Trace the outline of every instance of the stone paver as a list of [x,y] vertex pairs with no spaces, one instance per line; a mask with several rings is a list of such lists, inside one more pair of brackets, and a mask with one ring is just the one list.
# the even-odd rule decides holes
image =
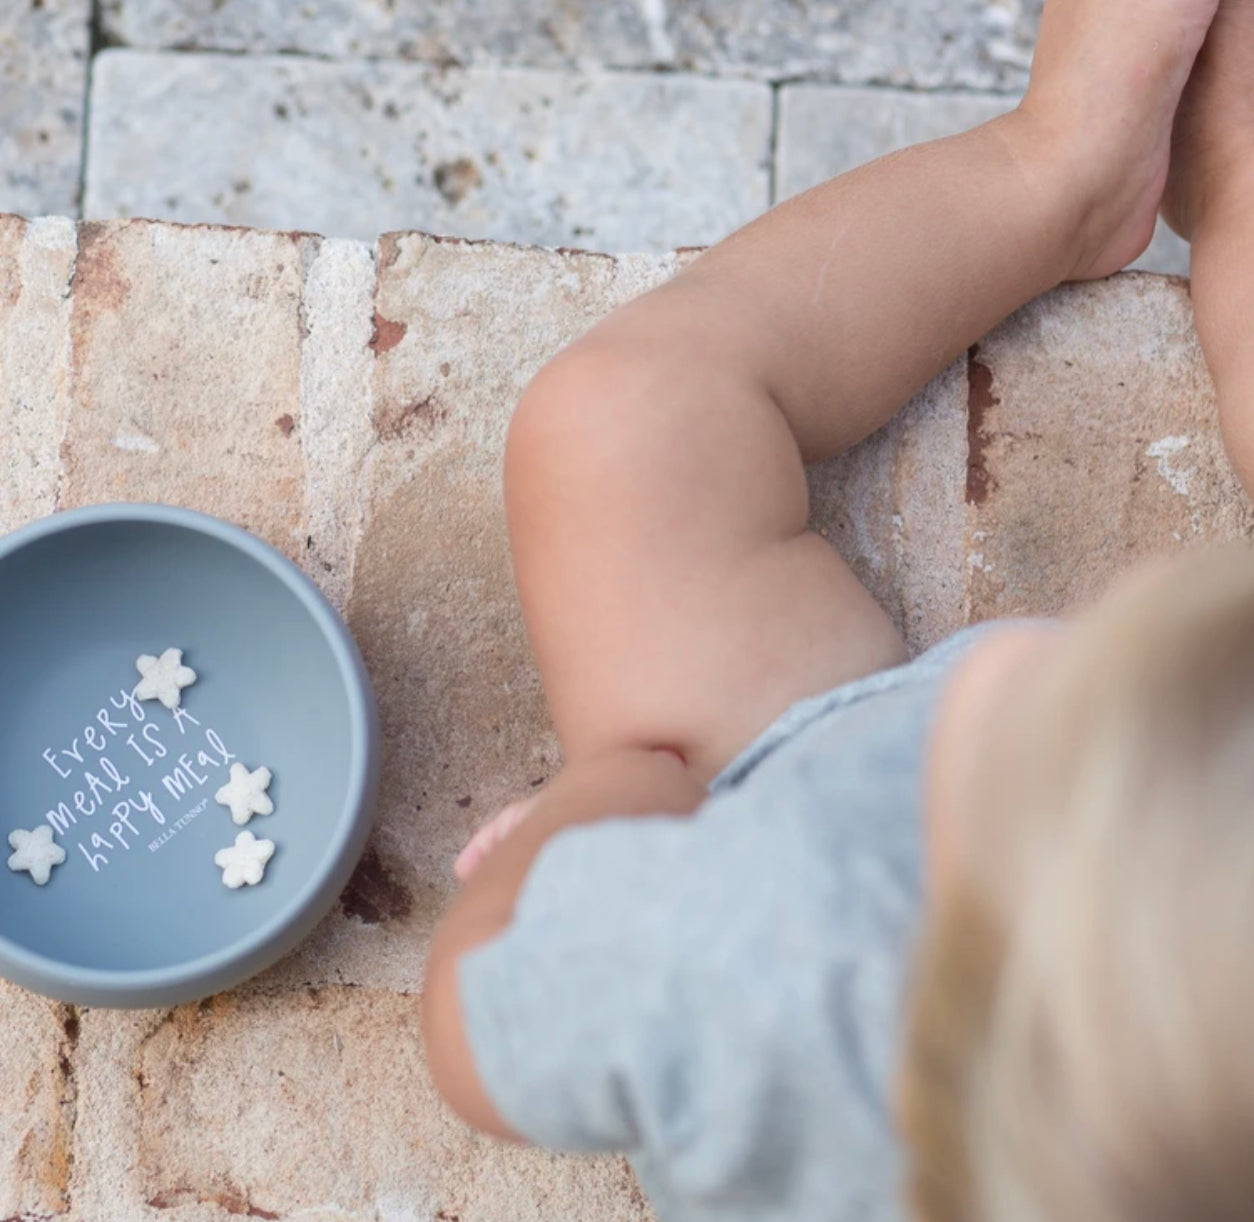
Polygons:
[[222,996],[209,1003],[138,1016],[89,1010],[83,1017],[77,1075],[80,1080],[76,1215],[120,1222],[217,1222],[231,1216],[326,1222],[575,1222],[649,1222],[651,1215],[628,1167],[620,1158],[573,1159],[501,1145],[473,1135],[444,1109],[432,1087],[423,1058],[418,997],[366,989],[330,988],[291,991],[280,996]]
[[672,5],[673,34],[681,63],[717,73],[750,72],[779,81],[803,77],[854,84],[885,84],[922,89],[955,88],[1015,91],[1025,86],[1043,0],[821,0],[782,4],[772,0],[680,0]]
[[294,50],[329,56],[372,56],[556,66],[587,62],[619,66],[662,66],[715,74],[782,80],[802,77],[853,83],[883,83],[920,88],[1018,89],[1024,85],[1042,0],[789,0],[544,0],[523,6],[503,0],[463,0],[456,4],[379,4],[369,0],[313,0],[297,5],[277,0],[103,0],[105,32],[116,42],[144,48],[196,47],[260,52]]
[[620,67],[645,67],[670,60],[673,51],[651,34],[648,12],[655,6],[631,0],[537,0],[524,6],[501,0],[458,0],[454,3],[400,2],[386,3],[364,0],[218,0],[103,0],[102,14],[105,33],[115,43],[141,48],[192,48],[258,52],[294,51],[339,58],[371,57],[460,63],[499,62],[542,67],[561,67],[587,61]]
[[0,1066],[0,1216],[17,1218],[62,1216],[68,1209],[73,1155],[72,1140],[77,1102],[71,1058],[78,1035],[78,1019],[72,1012],[0,980],[0,1001],[5,1049]]
[[[781,89],[777,141],[776,186],[778,199],[785,199],[876,158],[920,142],[934,140],[966,131],[1015,107],[1018,97],[939,92],[926,94],[894,90],[800,84]],[[1134,265],[1138,270],[1188,276],[1189,246],[1160,223],[1153,245]]]
[[333,64],[286,58],[248,58],[113,51],[97,57],[93,81],[93,119],[84,214],[91,217],[144,215],[281,228],[299,227],[372,240],[380,231],[403,228],[560,246],[654,250],[713,242],[762,211],[769,202],[770,89],[763,85],[648,74],[563,74],[522,70],[444,70],[410,64]]
[[1254,514],[1228,465],[1216,425],[1212,388],[1195,334],[1186,286],[1151,278],[1127,278],[1086,288],[1068,287],[1026,308],[981,344],[972,361],[972,513],[968,538],[969,614],[973,619],[1012,614],[1057,612],[1073,601],[1090,599],[1135,558],[1219,538],[1250,537],[1254,532]]
[[91,10],[91,0],[6,0],[0,7],[0,210],[34,216],[46,214],[76,214],[78,206]]
[[[466,1134],[438,1105],[423,1067],[416,1009],[427,937],[452,888],[450,861],[467,834],[505,800],[543,784],[560,762],[511,587],[499,478],[506,425],[519,392],[538,365],[618,303],[661,281],[694,256],[597,256],[390,234],[372,248],[313,237],[134,222],[79,225],[0,218],[0,416],[6,526],[61,505],[143,494],[193,504],[247,524],[289,549],[345,608],[377,686],[385,736],[385,776],[376,832],[361,866],[333,913],[295,954],[234,994],[164,1014],[77,1013],[0,985],[0,1008],[13,1054],[0,1067],[8,1124],[0,1123],[0,1217],[61,1217],[76,1222],[218,1222],[233,1215],[335,1222],[637,1220],[647,1217],[636,1186],[617,1159],[582,1162],[501,1147]],[[1254,536],[1254,516],[1225,461],[1184,285],[1145,276],[1067,288],[1024,310],[942,375],[885,431],[813,476],[814,521],[879,595],[918,649],[971,618],[1055,610],[1094,593],[1131,558],[1216,537]]]

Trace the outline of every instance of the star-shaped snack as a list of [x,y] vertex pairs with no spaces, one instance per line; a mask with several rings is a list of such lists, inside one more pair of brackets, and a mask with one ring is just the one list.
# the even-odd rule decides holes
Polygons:
[[163,652],[159,658],[143,654],[135,662],[142,678],[135,690],[135,697],[141,701],[157,699],[170,711],[181,705],[181,690],[197,681],[196,672],[182,664],[182,649],[170,648]]
[[219,850],[215,855],[215,864],[223,870],[223,882],[229,889],[237,889],[244,885],[256,885],[262,881],[267,864],[275,852],[275,843],[267,839],[258,840],[251,832],[243,831],[237,836],[233,846]]
[[48,882],[53,867],[62,864],[66,859],[66,850],[53,841],[53,828],[45,823],[32,831],[18,829],[11,832],[8,838],[10,846],[16,850],[8,859],[8,868],[14,872],[27,871],[35,883],[42,886]]
[[266,792],[272,780],[272,772],[265,766],[250,772],[241,762],[231,765],[229,783],[216,792],[215,801],[230,808],[233,821],[238,827],[247,824],[254,815],[271,815],[275,805]]

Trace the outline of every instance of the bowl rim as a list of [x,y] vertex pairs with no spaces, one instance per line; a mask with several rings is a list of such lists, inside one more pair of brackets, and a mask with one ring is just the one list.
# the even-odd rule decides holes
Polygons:
[[359,651],[344,622],[315,584],[293,561],[250,532],[205,513],[156,503],[111,503],[56,512],[0,537],[0,562],[42,539],[83,528],[111,524],[144,523],[177,527],[213,538],[241,551],[289,589],[315,623],[332,652],[348,699],[350,755],[347,795],[320,863],[289,903],[250,934],[217,951],[164,967],[117,970],[83,967],[41,954],[17,943],[0,931],[0,968],[52,987],[99,994],[184,994],[198,982],[211,983],[250,961],[261,972],[290,947],[292,929],[324,900],[319,918],[329,909],[339,888],[327,894],[326,888],[345,867],[346,856],[354,850],[352,866],[364,847],[378,780],[376,708],[370,682]]

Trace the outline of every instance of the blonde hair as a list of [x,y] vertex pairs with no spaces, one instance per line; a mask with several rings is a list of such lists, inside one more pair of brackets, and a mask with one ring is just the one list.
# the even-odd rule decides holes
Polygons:
[[1075,624],[1058,657],[995,731],[978,819],[980,843],[936,902],[919,954],[899,1086],[900,1116],[910,1160],[909,1191],[916,1217],[929,1222],[1234,1222],[1254,1218],[1254,553],[1233,548],[1193,556],[1131,582]]

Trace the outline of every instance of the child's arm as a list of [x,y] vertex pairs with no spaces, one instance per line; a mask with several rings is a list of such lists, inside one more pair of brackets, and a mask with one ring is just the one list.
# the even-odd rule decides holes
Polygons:
[[497,1136],[512,1136],[482,1089],[467,1042],[458,997],[457,964],[462,955],[497,936],[511,923],[516,899],[533,861],[548,840],[564,828],[610,816],[689,814],[702,803],[706,791],[674,754],[644,750],[625,750],[591,758],[566,768],[543,795],[530,815],[478,868],[441,923],[430,949],[424,993],[424,1027],[432,1075],[443,1096],[468,1122]]
[[[904,645],[888,618],[828,543],[809,531],[805,463],[840,452],[878,428],[933,376],[1018,306],[1068,278],[1109,274],[1135,258],[1149,241],[1159,203],[1172,116],[1217,0],[1053,0],[1047,4],[1029,97],[1018,111],[971,132],[888,157],[788,202],[701,258],[684,275],[614,315],[540,373],[514,416],[506,459],[506,496],[516,577],[529,632],[569,767],[543,805],[484,863],[434,940],[427,997],[428,1052],[438,1084],[467,1118],[498,1133],[504,1130],[472,1063],[458,995],[458,958],[508,930],[521,884],[543,843],[563,827],[606,814],[693,810],[720,769],[791,703],[905,659]],[[656,931],[678,899],[641,896]],[[635,915],[620,908],[609,914],[630,926]]]

